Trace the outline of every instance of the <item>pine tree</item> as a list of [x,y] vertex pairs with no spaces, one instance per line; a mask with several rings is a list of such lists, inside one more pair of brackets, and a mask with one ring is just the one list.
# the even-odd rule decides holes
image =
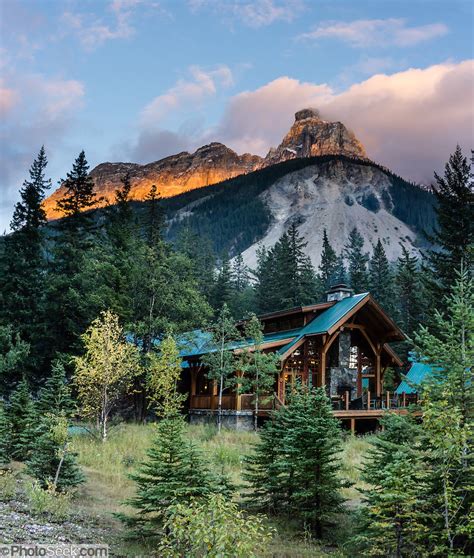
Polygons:
[[233,376],[235,372],[235,357],[233,352],[233,348],[237,340],[240,339],[240,334],[234,324],[234,321],[226,304],[224,303],[216,321],[211,328],[211,342],[216,348],[216,350],[207,354],[202,357],[203,364],[208,367],[207,378],[217,383],[218,387],[218,402],[217,425],[220,433],[222,424],[222,398],[224,389],[233,383]]
[[70,438],[68,432],[68,418],[63,414],[47,414],[42,417],[37,429],[30,456],[27,462],[27,472],[39,481],[42,488],[49,488],[55,491],[64,492],[84,482],[84,477],[77,464],[76,455],[70,449]]
[[369,285],[371,294],[390,316],[394,316],[395,306],[394,302],[395,300],[394,277],[383,246],[379,238],[377,243],[374,247],[372,257],[369,262]]
[[6,466],[10,463],[11,443],[11,427],[5,407],[4,403],[0,399],[0,468]]
[[46,296],[46,328],[48,340],[48,357],[51,361],[57,353],[77,353],[80,349],[80,335],[87,327],[97,311],[93,303],[97,286],[90,283],[89,275],[84,272],[87,256],[94,244],[93,234],[95,230],[94,218],[90,210],[94,208],[98,202],[94,188],[94,183],[88,172],[89,168],[84,151],[80,152],[62,185],[64,195],[57,201],[57,209],[66,217],[59,220],[55,226],[57,234],[54,236],[53,255]]
[[351,484],[341,480],[341,470],[342,464],[339,456],[341,449],[341,433],[339,423],[333,416],[331,406],[323,388],[319,388],[312,391],[295,394],[290,403],[294,417],[294,428],[287,431],[284,437],[286,460],[291,461],[294,469],[293,490],[290,503],[293,514],[301,519],[315,534],[317,538],[321,538],[326,528],[332,525],[337,514],[342,512],[344,499],[341,494],[340,489]]
[[248,467],[244,478],[250,483],[252,490],[248,497],[254,507],[281,514],[285,514],[299,520],[320,539],[325,530],[343,509],[343,500],[340,491],[347,483],[340,478],[341,463],[338,457],[341,447],[341,436],[339,424],[333,416],[329,401],[322,388],[310,391],[301,389],[292,394],[287,405],[274,413],[273,420],[262,429],[261,440],[254,452],[246,461]]
[[355,293],[359,293],[367,291],[369,286],[369,276],[367,270],[367,264],[369,260],[368,254],[364,252],[364,242],[363,238],[355,226],[350,233],[348,243],[346,244],[345,251],[346,257],[348,261],[348,271],[350,284]]
[[421,321],[423,313],[423,304],[421,290],[421,281],[418,260],[415,256],[411,255],[405,246],[401,243],[402,254],[398,259],[395,281],[397,289],[398,309],[401,327],[410,338]]
[[241,252],[235,258],[232,267],[232,271],[231,271],[234,290],[238,293],[243,292],[249,285],[250,279],[248,266],[245,264]]
[[147,210],[145,214],[145,223],[144,223],[148,245],[151,247],[156,247],[162,242],[162,238],[164,225],[164,216],[160,202],[162,197],[158,194],[156,185],[152,185],[149,192],[145,198],[146,206]]
[[263,313],[278,309],[279,301],[279,296],[275,284],[275,270],[276,270],[274,254],[263,246],[259,246],[257,250],[257,268],[255,272],[256,279],[255,290],[255,298],[258,312]]
[[36,405],[37,412],[41,416],[45,416],[49,413],[61,415],[63,414],[70,419],[76,411],[76,407],[72,398],[71,391],[67,381],[64,365],[61,361],[53,362],[51,375],[47,379],[44,384],[39,390]]
[[11,455],[12,459],[20,461],[26,461],[30,455],[35,435],[35,429],[37,425],[38,418],[27,380],[22,379],[10,396],[7,409],[7,414],[8,420],[11,426]]
[[254,313],[247,322],[245,329],[245,337],[252,341],[252,346],[245,351],[240,359],[239,368],[241,372],[241,376],[235,380],[240,384],[239,389],[244,393],[249,393],[253,394],[254,406],[254,430],[257,431],[260,404],[265,402],[265,398],[272,397],[277,373],[280,367],[280,363],[279,356],[274,353],[264,353],[261,348],[263,341],[263,332],[262,325]]
[[362,555],[375,556],[392,556],[400,558],[407,556],[423,556],[426,549],[426,539],[429,531],[426,521],[427,472],[424,463],[424,455],[421,449],[421,430],[410,417],[393,414],[386,414],[380,422],[385,429],[370,441],[371,447],[363,464],[362,479],[371,486],[363,492],[364,504],[359,513],[359,532],[354,541],[359,547]]
[[19,334],[14,334],[13,329],[10,325],[0,326],[0,376],[2,380],[0,384],[0,396],[6,396],[21,379],[23,377],[25,367],[30,350],[30,346],[21,339]]
[[220,268],[214,285],[212,301],[216,311],[218,311],[222,308],[224,304],[229,305],[232,299],[234,291],[232,276],[232,272],[229,259],[227,255],[223,255]]
[[458,145],[445,166],[444,177],[435,174],[436,183],[432,189],[437,201],[435,209],[438,223],[437,228],[430,239],[437,247],[427,253],[427,269],[424,275],[426,286],[431,295],[433,307],[445,310],[444,297],[448,295],[455,280],[452,270],[459,269],[463,264],[465,269],[471,270],[473,264],[474,228],[474,186],[470,166],[467,160],[462,153],[461,149]]
[[147,460],[143,462],[137,472],[129,476],[137,484],[137,494],[126,503],[138,511],[136,516],[119,515],[120,519],[132,530],[131,536],[159,535],[157,528],[164,522],[166,510],[172,505],[181,503],[188,504],[192,499],[206,497],[220,489],[219,485],[209,471],[200,454],[192,443],[186,439],[184,431],[185,427],[184,422],[181,418],[167,419],[161,421],[156,427],[156,436],[151,447],[146,452]]
[[336,277],[338,269],[338,258],[336,253],[329,242],[326,229],[323,229],[323,242],[321,256],[321,261],[319,267],[319,277],[323,287],[326,290],[330,288],[333,284],[336,284]]
[[45,177],[47,158],[43,146],[29,171],[30,179],[25,181],[20,191],[20,201],[16,204],[11,224],[12,233],[4,238],[4,251],[0,273],[0,320],[4,323],[10,323],[21,336],[31,346],[30,362],[37,375],[43,357],[41,344],[43,331],[43,321],[44,282],[46,266],[44,239],[44,227],[46,223],[46,216],[42,205],[46,190],[50,188],[51,181]]

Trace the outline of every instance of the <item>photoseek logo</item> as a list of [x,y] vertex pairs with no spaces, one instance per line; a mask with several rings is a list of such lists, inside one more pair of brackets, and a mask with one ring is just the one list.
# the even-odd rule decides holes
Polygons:
[[62,557],[72,558],[77,557],[104,558],[108,558],[108,554],[109,550],[108,545],[88,545],[34,544],[15,544],[5,545],[0,545],[0,558],[21,558]]

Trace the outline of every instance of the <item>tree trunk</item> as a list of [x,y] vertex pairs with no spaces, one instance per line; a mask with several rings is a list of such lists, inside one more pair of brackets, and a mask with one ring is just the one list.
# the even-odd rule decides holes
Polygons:
[[219,390],[218,403],[218,430],[219,434],[221,432],[222,420],[222,404],[223,384],[223,376],[221,373],[220,380]]
[[57,485],[59,479],[59,475],[63,464],[67,449],[67,442],[66,442],[63,447],[62,455],[57,468],[54,479],[53,483],[54,491],[56,491]]

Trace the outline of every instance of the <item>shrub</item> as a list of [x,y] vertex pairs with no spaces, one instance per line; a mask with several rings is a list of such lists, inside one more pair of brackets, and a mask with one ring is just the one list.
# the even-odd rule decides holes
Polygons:
[[11,471],[4,470],[0,470],[0,501],[5,502],[9,501],[15,496],[16,490],[16,479]]
[[50,486],[44,490],[36,480],[25,485],[25,491],[31,513],[35,516],[45,516],[54,521],[60,522],[65,520],[70,514],[72,493],[60,493]]
[[264,551],[271,538],[272,532],[264,525],[261,516],[246,516],[239,510],[235,504],[218,495],[213,495],[208,499],[199,501],[195,500],[190,504],[178,504],[169,508],[164,527],[165,535],[162,539],[159,549],[159,556],[170,557],[192,556],[196,558],[204,557],[240,557],[249,558],[257,555]]

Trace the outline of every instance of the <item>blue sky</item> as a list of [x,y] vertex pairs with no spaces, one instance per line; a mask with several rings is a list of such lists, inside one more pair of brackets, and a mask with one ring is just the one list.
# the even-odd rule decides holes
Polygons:
[[3,0],[0,4],[0,111],[3,119],[0,135],[0,231],[8,227],[18,190],[39,147],[44,143],[50,159],[49,171],[55,185],[83,147],[92,167],[105,160],[147,162],[217,140],[236,150],[265,154],[271,145],[277,144],[292,122],[294,111],[307,105],[319,107],[324,118],[344,121],[363,142],[370,156],[408,178],[427,182],[459,142],[466,150],[473,145],[473,3],[469,0],[432,1],[260,0],[95,0]]

